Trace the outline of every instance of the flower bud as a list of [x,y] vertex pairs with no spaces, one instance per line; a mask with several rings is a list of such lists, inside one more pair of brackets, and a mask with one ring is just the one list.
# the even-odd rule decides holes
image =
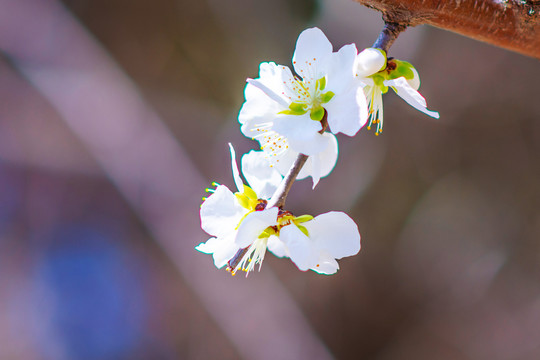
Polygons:
[[366,48],[361,52],[357,55],[356,60],[355,68],[357,76],[366,77],[372,75],[380,71],[386,67],[386,62],[387,60],[385,52],[383,50],[376,48]]

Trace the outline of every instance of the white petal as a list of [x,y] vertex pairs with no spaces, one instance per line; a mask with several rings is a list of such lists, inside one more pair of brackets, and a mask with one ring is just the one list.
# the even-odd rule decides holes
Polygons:
[[315,121],[310,119],[308,114],[304,115],[298,116],[293,115],[285,116],[275,119],[272,129],[273,130],[287,138],[288,144],[292,150],[308,155],[312,155],[324,150],[326,145],[319,132],[322,128],[320,121]]
[[357,57],[355,66],[356,74],[361,77],[365,77],[370,76],[378,72],[383,69],[386,65],[386,57],[382,49],[372,48],[367,48],[360,52]]
[[[333,134],[325,132],[321,135],[322,141],[326,143],[326,145],[322,145],[324,150],[316,154],[309,157],[296,178],[300,180],[310,176],[313,177],[314,184],[314,188],[320,178],[328,175],[333,169],[337,161],[338,153],[338,143],[336,138]],[[287,150],[275,156],[270,157],[271,162],[280,174],[284,176],[286,175],[296,159],[299,153],[292,150]]]
[[282,107],[285,109],[288,108],[289,104],[286,100],[281,97],[278,93],[271,88],[266,86],[263,82],[258,79],[247,79],[249,85],[251,85],[259,89],[264,92],[267,96],[276,102]]
[[321,133],[315,133],[311,139],[305,140],[289,139],[290,148],[303,154],[310,156],[318,154],[326,150],[328,143]]
[[311,28],[305,30],[299,35],[293,57],[293,65],[296,73],[305,79],[314,79],[316,80],[322,77],[326,74],[326,68],[333,50],[332,45],[322,31],[317,28]]
[[235,151],[231,143],[229,143],[230,152],[231,158],[231,163],[233,178],[236,186],[238,190],[238,192],[243,192],[244,190],[244,185],[242,180],[240,176],[238,166],[236,160]]
[[375,85],[374,80],[370,77],[361,78],[363,77],[357,77],[358,81],[359,81],[361,86],[365,88],[366,86],[371,87],[372,87]]
[[363,90],[359,83],[356,83],[355,86],[351,86],[347,91],[343,92],[340,96],[336,96],[328,103],[324,105],[328,113],[328,122],[330,130],[335,134],[340,132],[352,137],[366,124],[368,117],[368,107],[365,95]]
[[322,214],[303,224],[309,232],[309,236],[320,250],[325,251],[336,259],[357,254],[360,249],[360,236],[357,225],[354,222],[348,215],[342,212],[330,212]]
[[247,82],[244,92],[246,101],[243,104],[239,114],[238,119],[241,124],[257,119],[265,119],[270,115],[276,115],[278,112],[283,110],[283,106],[281,106],[264,93],[262,90]]
[[255,141],[257,136],[261,135],[261,131],[266,131],[266,129],[270,129],[272,127],[274,119],[276,114],[268,113],[266,115],[258,117],[254,117],[244,122],[241,127],[241,132],[247,137],[251,139]]
[[385,80],[384,83],[387,86],[392,87],[397,94],[410,105],[416,109],[430,116],[435,118],[439,118],[439,113],[437,112],[428,110],[425,98],[422,95],[412,88],[404,77],[401,77],[396,79],[390,80]]
[[332,134],[328,133],[323,133],[322,135],[328,144],[325,150],[308,158],[306,171],[311,171],[307,174],[313,178],[313,189],[314,189],[321,177],[325,177],[332,171],[336,164],[338,155],[338,145],[336,137]]
[[209,239],[204,243],[201,243],[197,246],[195,248],[196,250],[207,254],[211,254],[219,248],[220,244],[220,243],[217,238],[213,237]]
[[224,235],[234,230],[240,220],[248,211],[240,205],[232,192],[225,185],[221,185],[216,188],[214,193],[205,200],[200,209],[201,226],[204,231],[211,235],[219,237]]
[[227,264],[227,263],[237,252],[240,248],[234,243],[234,237],[232,233],[229,236],[217,238],[210,238],[206,243],[202,243],[198,245],[195,249],[201,252],[214,255],[213,256],[214,263],[217,268],[220,268]]
[[269,237],[267,245],[269,251],[270,250],[275,256],[280,257],[288,257],[288,251],[284,243],[276,236],[273,235]]
[[290,148],[294,151],[308,155],[312,155],[323,151],[326,147],[326,143],[319,132],[322,128],[320,121],[315,121],[310,119],[308,114],[299,116],[292,115],[282,116],[276,119],[273,124],[272,130],[286,137]]
[[253,212],[247,215],[238,228],[236,235],[235,242],[240,248],[244,248],[248,246],[261,235],[266,228],[277,224],[277,218],[278,208],[271,208],[265,210]]
[[[284,176],[286,175],[296,159],[298,157],[299,153],[289,148],[289,149],[278,154],[272,155],[268,157],[269,161],[273,164],[275,169],[282,175]],[[298,179],[302,179],[310,175],[304,175],[301,177],[299,177],[303,170],[305,166],[304,166],[297,177]]]
[[290,81],[293,77],[292,73],[288,67],[282,65],[278,65],[272,62],[268,63],[260,63],[259,78],[255,79],[247,79],[248,83],[262,90],[267,96],[280,105],[284,109],[288,108],[290,101],[282,93],[290,91],[283,83]]
[[311,240],[305,234],[300,231],[296,225],[292,224],[283,227],[280,231],[279,238],[286,246],[289,252],[289,255],[292,260],[300,270],[305,271],[317,264],[318,256]]
[[338,96],[345,89],[349,87],[351,83],[355,80],[354,67],[357,51],[355,44],[344,45],[338,52],[332,54],[328,67],[326,76],[327,80],[327,85],[325,91],[332,91]]
[[309,114],[303,115],[283,115],[275,119],[273,123],[272,130],[273,130],[289,139],[304,140],[309,140],[322,129],[321,122],[310,119]]
[[418,73],[414,67],[411,67],[411,69],[413,73],[413,78],[411,79],[407,79],[408,84],[415,90],[418,90],[420,86],[420,78]]
[[281,182],[282,177],[274,167],[271,167],[271,163],[268,161],[264,152],[251,150],[248,154],[243,155],[242,160],[242,171],[244,176],[251,187],[257,194],[260,198],[269,199],[273,194]]
[[318,157],[319,153],[310,157],[311,167],[311,177],[312,175],[313,184],[312,189],[314,189],[320,180],[321,176],[321,165],[319,161],[318,162]]
[[330,275],[336,273],[339,268],[339,264],[337,262],[332,256],[325,252],[321,252],[319,256],[318,263],[310,269],[316,272],[321,274]]

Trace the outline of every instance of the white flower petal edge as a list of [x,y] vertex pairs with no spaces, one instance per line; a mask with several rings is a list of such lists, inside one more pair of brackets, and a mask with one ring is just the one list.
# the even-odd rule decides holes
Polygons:
[[419,92],[414,89],[404,77],[401,77],[396,79],[390,80],[385,80],[384,83],[387,86],[391,87],[396,93],[399,96],[404,100],[410,105],[416,109],[434,118],[439,118],[440,116],[438,112],[432,111],[427,109],[427,104],[425,99]]
[[285,257],[289,257],[287,250],[284,243],[277,237],[278,236],[273,235],[268,238],[267,248],[274,254],[274,255],[281,258]]
[[210,238],[207,242],[199,244],[195,249],[203,253],[210,254],[213,256],[214,263],[217,269],[221,268],[226,265],[229,260],[237,253],[240,248],[235,244],[233,234],[224,237],[216,238]]
[[314,27],[304,30],[298,37],[293,58],[293,65],[296,72],[299,75],[303,78],[309,78],[317,80],[325,75],[329,61],[333,51],[332,45],[328,39],[319,28]]
[[264,152],[251,150],[249,153],[243,155],[241,160],[242,166],[242,171],[245,178],[252,188],[258,195],[261,199],[269,199],[274,193],[281,182],[283,177],[274,167],[272,167]]
[[236,160],[236,156],[235,151],[231,143],[228,143],[230,151],[231,161],[231,165],[233,176],[234,181],[238,191],[241,192],[245,191],[244,190],[244,185],[242,179],[241,179],[238,167]]

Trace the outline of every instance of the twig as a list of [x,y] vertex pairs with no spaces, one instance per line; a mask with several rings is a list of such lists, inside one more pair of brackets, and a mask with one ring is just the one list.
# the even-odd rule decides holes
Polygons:
[[271,198],[268,203],[267,208],[273,207],[277,207],[281,208],[284,206],[286,198],[298,174],[307,160],[309,156],[303,154],[299,154],[297,158],[288,172]]
[[387,52],[390,47],[397,38],[401,32],[403,32],[407,27],[407,25],[399,23],[391,22],[386,22],[385,20],[385,24],[377,39],[374,43],[372,47],[381,49]]
[[[284,205],[289,192],[297,176],[309,157],[303,154],[299,154],[295,161],[275,192],[272,197],[267,204],[267,208],[276,207],[283,208]],[[322,129],[318,132],[322,134],[328,128],[327,115],[326,109],[323,118],[321,121]]]

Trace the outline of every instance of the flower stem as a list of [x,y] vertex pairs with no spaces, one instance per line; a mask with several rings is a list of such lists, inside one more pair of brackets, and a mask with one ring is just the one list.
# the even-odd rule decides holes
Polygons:
[[[307,160],[308,156],[303,154],[299,154],[295,161],[286,175],[275,192],[270,200],[268,201],[267,208],[276,207],[283,208],[285,201],[292,186],[297,176]],[[322,134],[328,128],[327,115],[326,109],[324,115],[321,121],[322,129],[318,132]]]
[[407,25],[399,23],[385,21],[385,24],[383,28],[378,37],[374,43],[372,47],[381,49],[387,52],[390,47],[397,38],[401,32],[403,32],[407,27]]

